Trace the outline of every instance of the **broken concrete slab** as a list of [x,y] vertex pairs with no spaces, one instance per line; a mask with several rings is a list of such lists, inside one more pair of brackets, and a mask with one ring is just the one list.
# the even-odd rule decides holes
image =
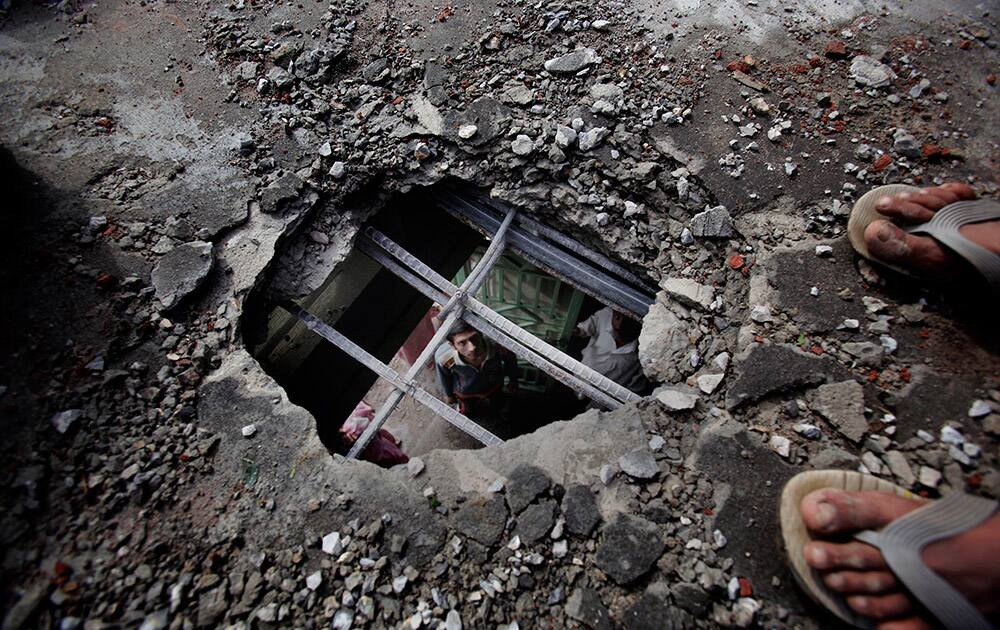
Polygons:
[[547,491],[552,486],[552,481],[543,469],[527,464],[522,464],[512,471],[507,482],[507,502],[513,514],[518,514],[541,494]]
[[735,234],[732,218],[725,206],[721,205],[709,208],[693,216],[690,223],[690,229],[692,234],[697,237],[714,238],[730,238]]
[[619,514],[616,520],[608,525],[602,530],[600,543],[597,550],[596,565],[617,583],[623,585],[633,582],[649,571],[665,549],[665,544],[661,538],[658,527],[653,523],[642,518],[626,514]]
[[691,279],[671,277],[661,281],[660,286],[667,296],[689,306],[699,308],[705,311],[709,311],[715,299],[715,293],[712,287],[699,283]]
[[812,408],[822,416],[843,436],[856,443],[860,442],[869,429],[864,413],[864,388],[854,380],[846,380],[841,382],[822,385],[807,394],[807,400]]
[[595,495],[587,486],[580,484],[575,484],[568,487],[562,501],[562,511],[565,519],[567,531],[578,536],[587,536],[600,521],[601,517],[598,509]]
[[161,257],[153,271],[151,278],[156,297],[166,311],[173,308],[199,287],[206,279],[214,267],[213,247],[211,243],[200,241],[194,241],[177,247]]
[[609,619],[608,612],[602,601],[598,592],[589,588],[577,588],[567,600],[565,610],[567,616],[595,630],[610,630],[612,625]]
[[771,394],[825,382],[829,380],[846,378],[847,372],[844,368],[830,359],[803,353],[791,346],[781,345],[753,345],[736,364],[735,369],[738,375],[727,391],[726,403],[729,408],[736,408],[743,404],[759,400]]
[[451,520],[455,528],[465,535],[488,547],[492,547],[498,544],[503,533],[508,514],[503,498],[498,493],[488,497],[478,496],[464,503],[453,515]]
[[689,352],[689,326],[672,312],[663,302],[666,298],[666,294],[661,292],[656,301],[650,308],[643,320],[643,325],[640,333],[638,355],[644,374],[653,380],[670,383],[679,380],[681,374],[678,368],[685,360]]
[[594,49],[588,48],[583,48],[549,60],[544,63],[544,67],[546,71],[557,74],[562,74],[575,73],[594,64],[600,63],[601,58]]

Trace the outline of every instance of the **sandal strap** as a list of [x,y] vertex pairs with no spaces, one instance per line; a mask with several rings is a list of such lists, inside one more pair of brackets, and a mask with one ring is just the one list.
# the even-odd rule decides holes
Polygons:
[[1000,294],[1000,255],[993,252],[971,241],[960,233],[960,228],[964,225],[1000,219],[1000,203],[986,199],[978,199],[952,203],[937,211],[931,221],[906,229],[910,233],[925,234],[934,238],[970,263],[986,280],[993,292]]
[[997,502],[959,492],[955,492],[942,499],[932,502],[897,519],[880,531],[868,530],[858,533],[854,538],[879,548],[888,566],[900,581],[912,594],[916,600],[928,610],[947,628],[966,630],[989,630],[993,626],[968,600],[945,580],[924,564],[920,553],[925,546],[939,540],[949,538],[975,527],[990,517],[997,509]]

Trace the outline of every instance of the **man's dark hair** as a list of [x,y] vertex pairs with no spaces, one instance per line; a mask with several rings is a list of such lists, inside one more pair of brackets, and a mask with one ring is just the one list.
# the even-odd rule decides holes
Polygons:
[[454,336],[461,333],[472,332],[478,332],[478,330],[473,327],[464,319],[460,319],[453,327],[446,337],[449,342],[451,342]]
[[620,325],[619,334],[624,342],[628,343],[638,338],[641,330],[641,322],[626,315],[622,320]]

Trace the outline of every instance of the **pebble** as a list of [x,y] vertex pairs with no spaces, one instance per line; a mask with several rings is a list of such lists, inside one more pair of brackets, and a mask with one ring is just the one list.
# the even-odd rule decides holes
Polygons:
[[725,374],[703,374],[697,378],[697,383],[700,390],[706,394],[712,394],[724,378]]
[[343,551],[343,547],[341,534],[335,530],[322,538],[322,551],[328,555],[339,556]]
[[596,127],[587,131],[577,134],[578,146],[581,151],[588,151],[600,145],[600,144],[609,133],[609,129],[602,127]]
[[658,452],[665,446],[666,442],[662,436],[658,435],[655,435],[649,440],[648,445],[651,451]]
[[636,449],[620,457],[618,461],[619,466],[622,471],[631,477],[638,479],[650,479],[655,477],[659,472],[658,466],[652,452],[646,449]]
[[50,423],[57,432],[61,434],[65,434],[79,421],[82,416],[82,410],[78,409],[71,409],[58,412],[50,418]]
[[571,146],[576,142],[578,134],[574,128],[562,125],[556,127],[555,138],[555,143],[558,147],[567,148]]
[[897,77],[891,68],[873,58],[866,55],[859,55],[854,58],[850,67],[850,73],[852,77],[858,84],[873,88],[878,88],[885,87],[891,84]]
[[959,445],[965,442],[965,437],[955,428],[949,425],[944,425],[940,431],[940,440],[946,444]]
[[773,318],[770,311],[770,307],[767,305],[754,305],[751,310],[750,317],[751,320],[758,323],[766,323],[773,322]]
[[309,590],[313,591],[317,590],[322,583],[322,571],[317,571],[307,576],[306,581],[306,585]]
[[241,429],[241,433],[244,437],[249,438],[256,434],[257,430],[255,424],[244,425]]
[[937,488],[942,478],[942,473],[933,468],[926,466],[920,466],[918,474],[918,480],[921,485],[930,488]]
[[478,131],[478,126],[471,124],[467,124],[460,127],[458,131],[458,136],[462,139],[469,139],[476,135]]
[[340,161],[335,161],[329,170],[329,175],[335,179],[339,179],[343,178],[346,172],[346,166],[344,162]]
[[614,478],[617,472],[616,469],[609,464],[603,464],[599,471],[599,477],[601,481],[604,485],[608,485]]
[[980,399],[973,402],[968,411],[968,416],[974,418],[980,418],[991,413],[992,409],[988,401]]
[[697,391],[692,388],[681,385],[667,385],[656,389],[653,394],[662,405],[669,411],[681,411],[693,409],[697,403],[699,398]]
[[601,61],[595,50],[588,48],[584,48],[561,56],[545,61],[544,66],[545,70],[551,73],[575,73]]
[[828,245],[817,245],[815,248],[815,254],[820,257],[827,257],[832,256],[833,252],[833,248]]
[[772,449],[781,456],[785,458],[789,457],[791,443],[789,439],[781,435],[773,434],[770,439],[769,444]]
[[529,136],[522,134],[518,134],[511,144],[511,149],[516,155],[525,156],[531,153],[533,149],[533,144],[532,140]]
[[425,464],[421,457],[412,457],[407,463],[407,470],[411,477],[415,478],[421,474],[425,468]]

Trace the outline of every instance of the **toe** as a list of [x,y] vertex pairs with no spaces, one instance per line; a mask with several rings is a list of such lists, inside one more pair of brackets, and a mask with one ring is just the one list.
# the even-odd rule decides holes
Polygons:
[[810,493],[802,500],[801,512],[806,525],[812,531],[823,534],[878,528],[883,526],[903,514],[919,506],[917,502],[881,492],[850,492],[832,489],[822,489]]
[[822,541],[811,541],[804,546],[804,555],[807,563],[812,567],[818,570],[886,570],[885,560],[876,548],[861,542],[850,542],[841,544]]
[[931,630],[932,626],[921,619],[917,617],[910,617],[908,618],[891,620],[877,625],[878,630]]
[[864,239],[871,254],[876,258],[888,263],[901,265],[921,272],[936,273],[949,267],[948,254],[933,238],[909,234],[890,222],[878,220],[869,224],[864,233]]
[[871,596],[865,595],[853,595],[846,598],[848,604],[857,614],[876,619],[888,619],[902,616],[912,610],[912,604],[907,596],[901,593],[894,593],[886,595]]
[[956,195],[956,200],[969,200],[977,198],[975,191],[968,185],[960,182],[950,182],[931,190],[944,190]]
[[[877,201],[876,209],[883,215],[909,222],[924,222],[930,220],[933,216],[933,210],[921,204],[921,200],[931,196],[918,193],[903,192],[896,195],[883,197]],[[942,204],[933,209],[941,207]]]
[[825,575],[823,579],[827,586],[837,592],[848,594],[884,594],[898,589],[898,585],[892,573],[885,571],[835,571]]

